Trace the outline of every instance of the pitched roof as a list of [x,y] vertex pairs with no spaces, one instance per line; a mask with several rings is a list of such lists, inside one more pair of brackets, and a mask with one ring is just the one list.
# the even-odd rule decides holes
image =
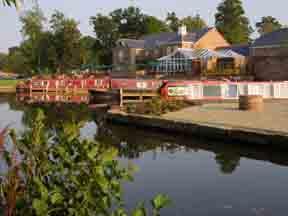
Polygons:
[[210,28],[204,28],[202,29],[197,31],[191,32],[186,33],[188,34],[183,35],[176,33],[175,36],[168,41],[163,42],[165,43],[178,43],[182,41],[195,43],[196,42],[202,37],[209,31],[212,29]]
[[174,43],[178,43],[182,42],[182,41],[195,43],[209,31],[213,28],[203,28],[203,29],[192,32],[188,32],[187,34],[183,35],[182,35],[177,32],[166,32],[149,35],[141,37],[140,40],[126,39],[121,39],[117,42],[119,43],[123,46],[131,48],[145,48],[149,49],[157,47],[164,44]]
[[188,34],[182,35],[177,32],[169,32],[151,35],[145,36],[141,38],[141,39],[145,41],[145,48],[153,48],[163,44],[175,43],[179,43],[183,41],[195,43],[209,31],[212,29],[210,28],[203,28],[203,29],[191,32],[186,33]]
[[257,39],[252,45],[252,47],[267,46],[277,46],[281,45],[286,44],[288,45],[288,28],[285,28],[269,33],[266,34]]
[[240,53],[234,51],[232,48],[228,47],[227,48],[217,49],[216,52],[221,56],[219,57],[228,58],[242,58],[245,56],[240,54]]
[[143,40],[127,39],[121,39],[118,41],[118,45],[119,44],[122,46],[129,48],[144,48],[144,45],[145,41]]

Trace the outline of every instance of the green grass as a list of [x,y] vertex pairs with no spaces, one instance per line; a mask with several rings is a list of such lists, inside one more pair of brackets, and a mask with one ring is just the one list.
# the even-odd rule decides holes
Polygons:
[[0,80],[0,88],[3,87],[16,87],[16,86],[19,81],[20,80]]

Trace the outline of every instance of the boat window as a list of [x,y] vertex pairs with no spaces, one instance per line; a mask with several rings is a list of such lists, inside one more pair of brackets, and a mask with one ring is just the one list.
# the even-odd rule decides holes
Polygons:
[[221,86],[217,85],[207,85],[203,87],[203,96],[206,97],[221,97]]

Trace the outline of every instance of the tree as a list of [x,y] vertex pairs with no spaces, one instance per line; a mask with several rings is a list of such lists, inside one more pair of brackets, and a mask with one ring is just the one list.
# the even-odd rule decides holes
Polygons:
[[96,16],[92,16],[90,19],[91,24],[95,33],[96,39],[95,48],[97,49],[99,60],[101,64],[112,64],[112,50],[116,45],[117,40],[121,38],[138,39],[147,34],[170,31],[166,23],[160,20],[155,17],[144,14],[139,8],[135,7],[129,7],[122,9],[117,9],[113,11],[108,15],[98,14]]
[[205,21],[201,18],[199,14],[197,14],[197,15],[193,17],[189,16],[182,19],[181,22],[182,24],[186,26],[188,31],[191,32],[196,30],[196,31],[204,28],[208,26],[207,25]]
[[0,53],[0,70],[3,70],[4,66],[8,63],[7,62],[8,55],[4,53]]
[[126,38],[137,39],[143,35],[144,33],[144,23],[145,15],[142,13],[140,8],[136,7],[127,7],[129,8],[121,9],[117,9],[110,13],[110,16],[114,22],[118,26],[119,36],[122,38]]
[[181,23],[180,19],[177,16],[175,12],[170,12],[172,13],[168,13],[166,18],[166,22],[169,27],[171,31],[176,32],[177,32],[179,27],[180,27]]
[[74,19],[66,18],[62,12],[56,11],[52,16],[50,21],[52,32],[54,36],[54,46],[55,46],[57,70],[59,72],[67,72],[72,69],[80,67],[81,63],[81,46],[80,42],[81,36],[80,30],[78,28],[78,23]]
[[81,49],[81,63],[85,65],[86,64],[97,64],[99,61],[96,46],[96,40],[94,37],[88,36],[84,36],[80,39]]
[[103,14],[98,14],[95,16],[90,18],[96,37],[95,47],[98,51],[99,58],[101,63],[104,64],[111,64],[112,62],[112,48],[114,48],[116,44],[116,42],[119,38],[119,35],[118,26],[111,17],[102,15]]
[[[25,51],[26,56],[27,64],[29,64],[34,71],[40,70],[41,66],[41,54],[39,54],[43,51],[40,49],[40,45],[43,32],[44,26],[46,19],[43,13],[39,7],[35,7],[30,10],[26,11],[21,17],[20,15],[20,21],[22,24],[21,32],[23,36],[24,40],[22,46]],[[45,55],[44,58],[46,57]]]
[[46,19],[42,11],[39,7],[35,7],[30,10],[26,11],[23,15],[20,16],[20,21],[22,24],[21,32],[25,40],[26,39],[37,40],[37,39],[42,32],[43,30]]
[[31,69],[29,66],[30,65],[26,63],[26,57],[24,56],[22,51],[20,47],[14,47],[9,49],[9,53],[7,57],[6,63],[4,64],[3,69],[4,71],[11,72],[19,74],[28,74]]
[[150,34],[163,32],[167,32],[169,31],[169,27],[166,24],[166,23],[161,20],[160,20],[153,16],[146,16],[144,19],[144,34]]
[[281,28],[282,26],[280,22],[274,17],[270,16],[264,16],[266,17],[262,17],[261,21],[256,23],[256,27],[259,34],[261,35],[275,31]]
[[251,32],[251,27],[250,27],[248,18],[245,16],[245,12],[243,8],[241,0],[223,0],[219,5],[217,8],[218,11],[215,15],[215,24],[217,28],[224,36],[227,41],[231,43],[245,43],[249,42],[249,37]]

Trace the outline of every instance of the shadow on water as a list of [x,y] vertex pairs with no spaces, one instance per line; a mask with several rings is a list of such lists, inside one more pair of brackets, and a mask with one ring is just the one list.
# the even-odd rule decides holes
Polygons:
[[[120,151],[121,157],[132,159],[140,158],[145,152],[152,151],[156,149],[159,149],[163,151],[168,151],[171,153],[176,152],[181,149],[187,152],[191,151],[195,152],[202,150],[214,153],[216,162],[219,166],[221,173],[226,174],[230,174],[234,172],[240,164],[241,159],[248,159],[260,161],[265,161],[282,166],[288,166],[288,158],[287,156],[288,152],[278,150],[273,148],[240,143],[226,143],[215,141],[213,142],[197,138],[163,133],[150,130],[136,129],[134,127],[114,125],[106,123],[105,128],[96,135],[96,139],[109,145],[113,145],[118,147]],[[105,132],[102,135],[101,132]]]

